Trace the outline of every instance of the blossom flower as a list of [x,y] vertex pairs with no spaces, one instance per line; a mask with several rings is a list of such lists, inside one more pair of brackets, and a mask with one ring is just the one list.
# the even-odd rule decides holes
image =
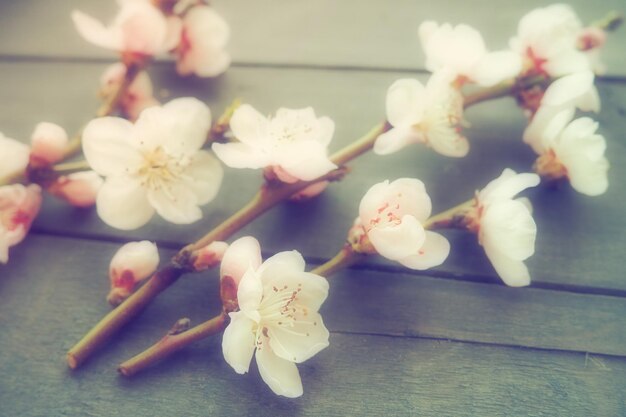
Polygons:
[[513,199],[515,195],[527,188],[537,186],[541,180],[536,174],[528,173],[518,174],[510,169],[505,169],[502,174],[477,193],[475,207],[465,216],[469,224],[468,229],[478,232],[478,240],[496,271],[506,285],[516,287],[530,285],[530,276],[528,270],[523,261],[532,255],[535,249],[536,227],[530,208],[530,203],[524,199]]
[[33,184],[26,186],[19,184],[0,187],[0,263],[7,263],[9,258],[8,252],[9,248],[18,244],[24,239],[34,219],[38,213],[41,205],[41,190],[39,186]]
[[[153,95],[153,85],[146,71],[140,71],[133,81],[126,90],[119,101],[118,107],[123,115],[132,120],[136,120],[140,113],[146,108],[159,105],[159,103]],[[115,63],[107,68],[101,77],[100,82],[100,95],[105,98],[114,93],[123,81],[126,74],[127,68],[123,63]]]
[[157,269],[159,262],[159,256],[156,244],[148,241],[141,241],[137,242],[130,242],[122,246],[115,254],[110,262],[109,273],[111,288],[108,299],[111,304],[118,304],[130,295],[138,283],[152,275]]
[[55,196],[63,199],[72,205],[78,207],[90,207],[95,204],[98,192],[103,183],[102,179],[95,171],[83,171],[72,173],[66,176],[61,176],[47,188],[48,192]]
[[517,37],[510,40],[510,47],[524,58],[524,73],[543,74],[551,76],[560,76],[590,69],[590,62],[585,53],[578,49],[578,40],[583,28],[579,19],[571,7],[565,4],[555,4],[542,8],[536,8],[521,18],[519,23]]
[[426,68],[432,72],[439,71],[443,69],[449,70],[454,74],[454,78],[461,81],[469,80],[483,86],[491,86],[509,78],[513,78],[518,75],[521,69],[521,60],[519,56],[511,51],[488,52],[482,37],[478,31],[467,25],[461,24],[454,27],[447,23],[440,25],[433,21],[426,21],[419,26],[419,33],[421,44],[426,56]]
[[203,5],[197,5],[188,10],[182,19],[182,28],[180,42],[175,51],[177,58],[177,72],[182,75],[189,75],[193,73],[201,77],[214,77],[224,72],[230,64],[230,55],[223,50],[230,36],[229,27],[225,20],[211,7]]
[[280,181],[291,183],[300,180],[309,181],[324,175],[337,167],[327,156],[327,147],[331,140],[334,130],[334,122],[327,117],[317,118],[312,108],[294,110],[283,108],[279,109],[274,118],[266,118],[249,105],[242,105],[233,114],[230,125],[233,135],[241,142],[224,144],[214,143],[211,148],[225,164],[234,168],[262,168],[269,167]]
[[50,165],[62,160],[68,143],[68,136],[66,132],[62,127],[52,123],[42,122],[36,126],[31,138],[30,161],[36,165]]
[[381,155],[393,153],[412,143],[422,143],[426,144],[442,155],[453,157],[463,157],[469,152],[469,143],[459,130],[463,117],[463,99],[458,89],[451,87],[449,75],[442,73],[434,73],[425,87],[419,81],[412,79],[400,79],[393,83],[387,92],[386,105],[387,119],[393,128],[379,136],[374,145],[374,152]]
[[[359,213],[356,223],[356,228],[364,232],[367,238],[365,246],[362,241],[359,249],[366,248],[365,252],[378,253],[384,257],[400,263],[408,268],[422,270],[442,264],[449,254],[450,248],[449,242],[442,235],[424,229],[423,224],[431,214],[431,201],[422,182],[416,179],[402,178],[392,182],[386,181],[376,184],[370,188],[360,202]],[[370,243],[372,248],[367,249]]]
[[0,134],[0,179],[6,179],[23,173],[28,165],[30,150],[28,146],[13,139],[5,137],[1,132]]
[[166,18],[160,10],[147,1],[124,1],[120,3],[121,8],[112,23],[105,27],[102,23],[79,11],[72,11],[72,19],[79,33],[89,42],[106,49],[114,50],[129,58],[146,58],[171,49],[176,45],[180,31],[180,22],[176,17]]
[[230,323],[224,332],[222,347],[225,360],[239,374],[246,373],[254,353],[261,377],[274,393],[288,397],[300,397],[304,391],[296,365],[310,358],[329,345],[329,334],[318,311],[328,294],[328,283],[325,278],[305,271],[305,261],[297,251],[280,252],[261,264],[260,248],[254,238],[246,237],[233,243],[225,253],[222,263],[221,276],[232,276],[238,282],[237,297],[240,311],[230,313]]
[[210,124],[210,111],[204,104],[193,98],[179,98],[159,107],[152,107],[143,111],[135,124],[121,118],[107,117],[92,120],[86,127],[83,134],[83,150],[86,158],[93,170],[107,179],[99,191],[96,202],[98,214],[105,223],[120,229],[135,229],[147,223],[156,211],[165,220],[178,224],[190,223],[202,218],[202,213],[198,206],[210,202],[216,195],[222,180],[223,171],[218,161],[208,151],[200,150],[206,139]]
[[610,165],[604,154],[606,150],[606,142],[604,137],[596,133],[599,124],[586,116],[573,121],[574,113],[573,109],[565,109],[536,129],[542,132],[535,144],[535,149],[539,156],[535,164],[535,169],[537,173],[549,179],[568,178],[573,188],[580,193],[592,196],[596,196],[605,193],[608,187],[608,180],[607,173]]
[[540,106],[532,117],[531,121],[525,131],[523,137],[525,142],[529,144],[537,153],[541,152],[541,135],[544,128],[555,115],[564,110],[569,109],[572,113],[577,108],[583,111],[588,111],[599,112],[600,108],[600,98],[594,83],[594,74],[590,70],[581,72],[562,77],[554,81],[547,89],[541,100]]

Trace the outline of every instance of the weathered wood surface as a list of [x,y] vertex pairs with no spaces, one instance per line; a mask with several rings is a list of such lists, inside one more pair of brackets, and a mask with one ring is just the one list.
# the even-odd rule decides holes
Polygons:
[[[300,367],[305,389],[304,397],[295,401],[275,398],[261,382],[254,365],[247,376],[238,376],[222,361],[219,337],[201,342],[129,381],[116,376],[115,365],[154,342],[175,320],[184,315],[196,322],[216,313],[216,274],[185,278],[165,294],[111,344],[78,372],[67,371],[61,353],[107,308],[102,301],[107,288],[106,278],[101,273],[116,245],[68,239],[32,236],[26,244],[18,248],[0,283],[0,315],[4,324],[0,344],[0,409],[6,416],[117,415],[152,416],[159,415],[321,415],[460,415],[616,416],[625,413],[626,360],[622,357],[549,350],[544,347],[571,348],[583,351],[601,349],[624,354],[624,329],[615,318],[624,316],[625,299],[539,290],[516,291],[487,285],[443,281],[422,277],[391,276],[370,272],[352,271],[331,282],[331,295],[323,309],[331,333],[331,346]],[[516,348],[502,345],[544,345],[542,349]],[[472,341],[464,343],[447,339]]]
[[[471,234],[446,231],[454,249],[444,265],[424,273],[405,270],[378,258],[335,276],[323,313],[331,334],[331,347],[300,367],[306,394],[299,400],[278,399],[262,383],[253,365],[249,376],[237,376],[222,360],[219,337],[196,344],[132,380],[120,379],[114,366],[153,343],[182,315],[197,322],[217,313],[216,271],[181,279],[81,370],[71,373],[65,368],[64,352],[109,309],[104,300],[108,285],[105,272],[117,242],[140,238],[154,239],[164,248],[174,249],[198,236],[198,225],[174,227],[158,220],[133,233],[117,232],[103,225],[92,210],[77,210],[49,198],[29,240],[12,251],[10,265],[0,268],[0,416],[306,415],[605,416],[626,416],[626,281],[621,260],[626,249],[626,141],[626,63],[623,52],[626,30],[611,36],[604,55],[611,76],[598,83],[604,106],[597,118],[608,141],[610,191],[605,196],[590,199],[567,188],[541,188],[527,193],[533,202],[539,231],[536,253],[528,262],[534,280],[531,288],[513,289],[502,286]],[[277,0],[256,2],[232,0],[214,3],[232,25],[234,67],[216,80],[176,79],[170,62],[157,62],[150,70],[156,85],[165,87],[163,99],[191,94],[203,99],[217,115],[234,97],[240,97],[267,114],[284,107],[313,106],[319,114],[333,117],[337,126],[333,150],[363,134],[384,116],[385,89],[397,78],[415,76],[423,80],[423,56],[414,32],[423,19],[468,23],[483,31],[489,47],[504,47],[521,14],[545,1],[508,2],[492,14],[493,2],[423,2],[404,0],[386,2]],[[417,146],[387,158],[368,155],[353,164],[354,172],[315,201],[280,206],[239,233],[257,235],[267,254],[293,248],[300,250],[312,265],[331,257],[341,244],[364,192],[375,182],[405,176],[419,177],[426,183],[437,211],[466,199],[507,166],[523,172],[531,166],[534,154],[519,140],[525,121],[510,99],[477,106],[468,112],[472,149],[467,159],[450,160]],[[80,128],[98,104],[95,93],[97,79],[112,55],[92,47],[78,37],[69,23],[69,11],[76,6],[106,21],[116,7],[111,2],[27,1],[0,3],[0,132],[26,142],[37,121],[57,122],[72,132]],[[205,209],[205,227],[216,224],[251,197],[260,182],[258,172],[228,170],[221,196]],[[577,1],[570,2],[585,21],[604,15],[608,10],[625,8],[622,0]]]

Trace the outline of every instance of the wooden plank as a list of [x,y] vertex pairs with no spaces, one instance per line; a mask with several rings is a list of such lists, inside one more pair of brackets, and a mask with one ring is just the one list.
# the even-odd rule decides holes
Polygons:
[[[334,185],[320,198],[305,204],[284,204],[241,232],[259,237],[268,252],[297,248],[312,260],[327,259],[338,249],[357,211],[360,198],[371,185],[378,181],[406,176],[421,178],[427,185],[437,212],[468,198],[508,166],[522,172],[532,166],[533,154],[519,139],[525,122],[511,100],[501,100],[471,109],[466,116],[474,126],[469,131],[473,147],[468,157],[458,160],[439,156],[425,148],[416,146],[389,157],[367,155],[354,163],[354,172],[340,184]],[[536,253],[528,262],[537,285],[558,285],[573,289],[592,288],[607,292],[626,290],[620,259],[622,248],[626,246],[626,235],[615,232],[626,228],[626,184],[620,179],[626,177],[626,149],[621,139],[626,123],[622,115],[626,106],[626,88],[623,84],[603,82],[599,85],[605,108],[597,117],[609,142],[608,156],[613,166],[609,174],[611,185],[606,195],[594,198],[579,195],[566,186],[558,190],[543,188],[527,193],[533,201],[539,230]],[[157,85],[167,85],[173,96],[194,94],[209,103],[216,114],[234,97],[242,97],[267,114],[280,106],[295,107],[313,105],[319,114],[329,115],[337,122],[333,150],[360,136],[385,115],[383,105],[386,88],[403,73],[260,69],[234,69],[222,80],[204,81],[196,80],[178,81],[167,66],[158,65],[153,70]],[[2,91],[5,99],[0,106],[0,130],[9,136],[26,140],[37,122],[44,120],[60,123],[71,131],[78,128],[97,104],[91,91],[101,69],[100,65],[41,64],[0,64],[0,79],[6,80]],[[228,169],[220,198],[205,208],[205,218],[201,225],[173,226],[157,219],[136,232],[120,232],[104,226],[93,211],[72,209],[49,198],[34,228],[41,232],[109,239],[153,239],[176,247],[199,237],[198,228],[215,225],[239,208],[252,196],[260,181],[258,172]],[[446,233],[452,240],[453,248],[450,259],[436,270],[445,275],[467,279],[499,282],[473,235],[451,231]],[[390,263],[377,259],[372,263],[391,267]]]
[[[523,297],[539,292],[526,289],[510,293],[511,297],[494,294],[490,285],[462,284],[471,290],[456,293],[440,287],[445,303],[419,279],[401,281],[401,277],[361,277],[357,270],[347,279],[333,284],[333,293],[326,308],[326,321],[333,330],[330,347],[299,367],[305,389],[304,397],[295,401],[277,398],[263,385],[253,364],[249,376],[237,376],[222,359],[219,336],[196,344],[131,380],[116,378],[115,365],[151,344],[175,320],[184,314],[196,321],[215,312],[215,281],[206,276],[184,279],[151,306],[143,316],[118,336],[117,342],[76,372],[68,372],[62,357],[66,349],[106,308],[102,301],[107,282],[92,273],[106,267],[106,258],[114,248],[109,244],[32,236],[28,242],[14,251],[11,264],[0,272],[0,318],[4,324],[0,339],[0,414],[10,416],[89,415],[138,416],[169,415],[242,415],[271,416],[279,414],[299,416],[396,415],[583,416],[617,416],[626,413],[626,359],[622,357],[508,347],[419,338],[350,334],[332,322],[350,317],[366,326],[377,313],[387,320],[404,305],[409,313],[418,314],[417,323],[427,323],[447,308],[470,308],[469,313],[459,316],[469,330],[478,328],[477,321],[501,323],[495,327],[505,337],[511,337],[505,329],[508,316],[519,314],[519,323],[513,327],[520,332],[559,333],[560,329],[545,324],[559,316],[564,329],[576,330],[574,309],[583,307],[587,303],[554,301],[571,295],[554,292],[551,301],[533,294],[534,301],[522,303]],[[579,338],[602,344],[611,340],[596,333],[598,315],[590,314],[578,331]],[[483,316],[477,316],[471,305],[479,295],[496,305],[493,310],[482,304]],[[362,301],[375,293],[384,303],[366,307]],[[607,302],[606,297],[584,296],[589,307],[603,308],[592,300]],[[623,321],[623,309],[619,316],[603,317],[606,322]],[[471,293],[464,301],[458,298],[464,293]],[[422,305],[413,311],[411,305]]]
[[[626,356],[626,298],[533,289],[514,289],[484,284],[469,283],[396,273],[349,270],[332,279],[330,296],[323,309],[326,325],[333,331],[394,336],[421,337],[585,352]],[[38,320],[42,317],[71,317],[76,336],[68,336],[67,347],[109,310],[103,299],[108,291],[107,269],[109,260],[118,246],[107,243],[35,236],[13,252],[10,266],[0,272],[4,278],[1,315],[9,322],[25,323],[24,328],[46,326]],[[203,320],[219,310],[216,270],[209,273],[185,278],[159,298],[132,328],[146,327],[146,340],[155,340],[180,316],[189,314],[194,321]],[[65,259],[63,263],[54,262],[58,259]]]
[[[390,68],[413,70],[423,69],[424,58],[416,34],[419,23],[426,19],[470,24],[482,32],[489,47],[495,49],[507,47],[508,41],[516,32],[519,19],[531,9],[549,4],[546,0],[512,1],[498,10],[498,20],[485,10],[492,10],[493,4],[487,0],[474,1],[470,5],[459,0],[451,2],[432,2],[409,0],[396,0],[392,2],[372,2],[365,6],[358,0],[341,1],[323,0],[312,2],[304,0],[284,0],[260,1],[233,0],[213,2],[232,27],[232,40],[229,48],[236,64],[259,64],[365,67]],[[90,45],[81,39],[72,26],[69,16],[72,9],[78,8],[105,21],[111,19],[116,9],[113,2],[85,1],[78,5],[68,0],[57,0],[53,7],[42,0],[30,0],[17,2],[1,2],[0,7],[0,26],[4,32],[0,39],[0,55],[51,57],[113,58],[112,54]],[[626,30],[621,30],[611,35],[603,55],[611,76],[626,76],[626,69],[622,46],[626,41]],[[585,23],[595,20],[612,10],[624,11],[623,0],[604,0],[600,2],[574,0],[569,2]]]

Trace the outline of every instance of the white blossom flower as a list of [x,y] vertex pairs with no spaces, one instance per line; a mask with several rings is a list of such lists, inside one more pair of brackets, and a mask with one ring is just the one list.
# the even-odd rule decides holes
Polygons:
[[69,141],[66,131],[60,126],[52,123],[43,122],[36,125],[35,129],[31,137],[31,150],[30,159],[36,163],[47,165],[60,161],[63,157]]
[[95,171],[83,171],[61,176],[47,188],[48,192],[55,196],[63,199],[73,206],[80,207],[90,207],[96,204],[97,195],[100,188],[103,184],[102,178]]
[[600,108],[600,100],[598,92],[594,84],[594,74],[590,71],[585,71],[561,77],[550,84],[542,98],[540,106],[533,116],[523,135],[524,142],[528,143],[537,153],[541,152],[541,137],[546,125],[554,118],[554,116],[564,110],[569,109],[573,112],[575,108],[585,111],[599,112]]
[[281,181],[292,182],[299,180],[309,181],[324,175],[337,167],[327,156],[327,147],[331,140],[334,130],[334,122],[327,117],[317,118],[312,108],[294,110],[283,108],[279,109],[274,118],[266,118],[249,105],[242,105],[234,113],[230,122],[231,131],[241,143],[213,144],[212,149],[225,164],[234,168],[261,168],[270,167]]
[[458,89],[453,88],[450,84],[449,74],[439,73],[434,73],[425,87],[418,81],[414,79],[401,79],[394,82],[387,92],[386,107],[387,119],[393,128],[379,136],[374,145],[374,152],[383,155],[395,152],[412,143],[425,143],[439,153],[451,157],[463,157],[469,152],[469,143],[459,130],[463,120],[463,99]]
[[117,250],[110,263],[109,272],[111,288],[108,298],[112,304],[117,304],[130,295],[138,283],[152,275],[157,269],[159,262],[159,256],[156,244],[149,241],[128,242]]
[[214,77],[224,72],[230,64],[230,56],[224,49],[230,35],[229,25],[211,6],[198,5],[190,9],[183,17],[181,37],[179,44],[175,52],[177,56],[177,72],[182,75],[188,75],[193,73],[201,77]]
[[450,246],[446,238],[437,233],[425,230],[423,224],[431,214],[431,201],[422,182],[416,179],[402,178],[392,182],[386,181],[376,184],[370,188],[360,202],[359,211],[356,227],[360,227],[365,232],[374,251],[386,258],[400,263],[408,268],[422,270],[442,264],[449,254]]
[[535,150],[540,155],[535,164],[536,173],[549,179],[568,178],[573,188],[580,193],[592,196],[604,194],[608,188],[608,176],[609,163],[604,155],[606,150],[606,142],[604,137],[596,133],[599,124],[588,117],[579,118],[573,121],[574,110],[570,108],[560,112],[537,129],[541,134],[535,144]]
[[522,17],[519,23],[517,37],[510,40],[510,47],[522,56],[524,61],[524,72],[529,73],[546,74],[550,76],[560,76],[590,69],[590,62],[585,53],[578,49],[578,39],[583,29],[581,22],[571,7],[565,4],[555,4],[542,8],[537,8]]
[[96,202],[98,214],[105,223],[120,229],[135,229],[147,223],[155,212],[168,221],[178,224],[190,223],[202,218],[202,213],[198,206],[206,204],[215,197],[221,183],[223,171],[218,161],[207,151],[200,150],[206,139],[210,124],[210,111],[204,104],[193,98],[179,98],[159,107],[152,107],[144,110],[135,124],[120,118],[106,117],[93,120],[86,127],[83,134],[83,150],[86,158],[93,170],[107,179],[99,191]]
[[[149,76],[146,71],[140,71],[133,81],[123,93],[122,97],[120,98],[118,106],[122,114],[132,120],[136,120],[140,113],[146,108],[159,105],[153,94],[153,87]],[[105,98],[112,94],[117,90],[124,79],[126,74],[127,66],[119,62],[107,67],[100,80],[100,95]]]
[[447,23],[440,25],[433,21],[426,21],[419,26],[419,34],[422,47],[426,56],[426,68],[432,72],[444,69],[451,71],[456,79],[469,80],[483,86],[492,86],[506,79],[517,77],[521,69],[521,61],[520,56],[511,51],[488,52],[482,37],[478,31],[467,25],[461,24],[454,27]]
[[230,313],[230,323],[224,333],[222,347],[225,360],[239,374],[246,373],[254,353],[261,377],[274,393],[288,397],[300,397],[304,391],[296,365],[310,358],[329,345],[329,334],[318,311],[328,294],[328,283],[325,278],[305,271],[305,261],[297,251],[280,252],[260,264],[260,249],[254,238],[246,237],[243,243],[234,242],[225,253],[222,263],[222,276],[228,274],[239,280],[237,296],[240,311]]
[[534,253],[536,233],[536,225],[533,219],[529,202],[525,199],[512,199],[520,192],[527,188],[537,186],[541,180],[536,174],[528,173],[517,174],[512,169],[505,169],[500,177],[492,181],[477,194],[475,208],[467,215],[470,230],[477,231],[479,242],[483,247],[488,258],[496,271],[506,285],[516,287],[530,285],[530,275],[523,261]]
[[32,223],[39,211],[41,204],[41,190],[39,186],[33,184],[26,186],[19,184],[14,184],[0,187],[0,263],[7,263],[9,258],[8,253],[9,248],[18,244],[24,239],[29,230]]
[[112,23],[108,26],[81,12],[76,10],[72,12],[72,18],[78,31],[87,41],[103,48],[113,50],[129,56],[144,57],[149,57],[171,49],[176,45],[180,31],[180,22],[176,17],[166,18],[160,10],[147,1],[122,1],[120,5],[120,9]]
[[0,135],[0,179],[6,179],[23,173],[27,168],[29,161],[30,150],[28,146],[13,139],[5,137],[1,132]]

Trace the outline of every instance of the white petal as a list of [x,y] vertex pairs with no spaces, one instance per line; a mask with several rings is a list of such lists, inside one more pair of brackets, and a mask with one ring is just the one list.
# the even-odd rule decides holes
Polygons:
[[274,161],[278,165],[290,175],[304,181],[310,181],[320,177],[338,167],[328,159],[326,147],[317,141],[306,140],[292,142],[281,146],[277,151]]
[[123,49],[121,32],[117,31],[113,31],[105,27],[102,23],[83,13],[75,10],[71,15],[73,21],[80,35],[88,41],[98,46],[108,49],[120,51]]
[[245,272],[249,269],[257,270],[260,266],[262,262],[260,244],[254,237],[249,236],[245,236],[234,241],[225,252],[221,262],[220,271],[220,277],[231,276],[235,281],[239,282],[243,276]]
[[523,261],[511,259],[493,247],[489,247],[485,246],[485,251],[487,256],[498,274],[507,286],[517,287],[526,286],[530,284],[531,279],[528,270]]
[[[278,271],[303,272],[306,264],[304,259],[298,251],[293,250],[289,251],[280,252],[267,259],[258,270],[265,286],[268,281],[272,279],[275,274],[271,271]],[[271,272],[266,273],[267,269]]]
[[99,191],[96,203],[98,214],[103,221],[114,228],[125,230],[130,230],[138,228],[142,226],[148,222],[154,213],[154,210],[148,201],[145,190],[140,186],[139,182],[128,177],[108,177]]
[[234,136],[240,141],[251,146],[258,147],[267,140],[269,125],[269,120],[248,104],[243,104],[235,110],[230,121],[230,126]]
[[397,127],[402,126],[404,127],[416,124],[421,121],[425,105],[425,88],[420,82],[414,79],[399,79],[392,84],[388,90],[386,100],[387,119],[392,126]]
[[260,375],[265,382],[272,390],[276,394],[291,398],[300,397],[303,393],[302,383],[296,366],[293,362],[287,361],[275,355],[269,347],[264,346],[262,349],[257,349],[256,355],[256,360]]
[[103,176],[118,175],[133,171],[142,164],[143,158],[136,149],[133,148],[130,142],[133,128],[133,125],[128,121],[124,119],[113,117],[97,118],[88,123],[83,132],[82,137],[82,146],[85,157],[93,170]]
[[147,196],[150,203],[161,217],[170,222],[176,224],[190,224],[202,218],[202,213],[198,206],[198,199],[192,189],[183,183],[173,183],[169,184],[164,184],[157,189],[148,189]]
[[271,161],[268,154],[256,148],[244,143],[229,143],[225,144],[215,143],[212,146],[212,150],[223,163],[232,168],[240,169],[245,168],[256,169],[265,167],[271,164]]
[[28,146],[13,139],[5,138],[0,132],[0,179],[2,179],[16,175],[24,172],[28,164],[29,160],[30,150]]
[[395,127],[377,137],[373,148],[374,152],[379,155],[387,155],[396,152],[410,144],[424,142],[424,139],[420,131],[412,126]]
[[479,194],[480,203],[484,205],[489,205],[495,202],[510,200],[519,193],[527,188],[536,186],[540,183],[540,179],[538,175],[530,173],[524,173],[518,174],[514,171],[506,168],[499,177],[487,184]]
[[444,123],[434,126],[428,130],[426,134],[427,138],[427,143],[437,152],[445,156],[454,157],[463,157],[467,155],[469,151],[469,142],[463,135],[459,133],[456,126],[452,126],[445,120]]
[[288,289],[298,290],[297,303],[306,307],[309,312],[317,312],[328,296],[329,285],[327,279],[318,275],[298,269],[291,268],[279,263],[273,263],[263,268],[261,280],[262,278],[265,293],[270,293],[275,288],[284,288],[286,285]]
[[590,71],[582,71],[584,72],[577,73],[562,77],[554,81],[547,89],[541,101],[542,107],[543,105],[554,106],[562,106],[567,104],[586,94],[593,86],[594,78],[594,74]]
[[487,87],[492,86],[510,78],[514,78],[520,73],[522,64],[519,55],[510,51],[500,51],[486,54],[472,69],[470,74],[466,74],[479,85]]
[[382,212],[389,208],[398,216],[409,215],[415,217],[418,221],[423,222],[430,216],[432,207],[431,200],[426,191],[424,184],[419,180],[411,178],[401,178],[390,183],[386,181],[376,184],[369,189],[360,202],[359,211],[359,216],[364,225],[370,226],[373,220],[378,224]]
[[254,322],[240,312],[235,313],[230,313],[230,322],[224,331],[222,345],[222,349],[225,361],[239,374],[243,374],[248,372],[249,367],[255,347],[255,342],[253,328]]
[[310,313],[306,316],[296,315],[297,321],[292,327],[285,323],[282,325],[273,325],[268,327],[269,341],[271,348],[276,355],[288,361],[298,363],[304,362],[325,348],[329,346],[329,333],[323,322],[322,317],[317,313]]
[[184,97],[172,100],[164,105],[163,109],[176,121],[176,125],[173,129],[184,143],[181,147],[187,151],[195,151],[201,148],[206,141],[209,130],[211,126],[211,113],[209,108],[204,103],[197,99],[192,97]]
[[194,193],[197,199],[197,204],[202,205],[206,204],[214,199],[220,188],[223,177],[223,169],[220,163],[212,154],[207,151],[199,151],[192,157],[192,161],[189,166],[185,169],[185,175],[190,178],[185,180],[187,185]]
[[555,55],[551,56],[544,66],[545,70],[552,76],[556,76],[556,77],[579,72],[590,70],[590,64],[589,60],[583,52],[570,48],[572,49],[565,49]]
[[319,127],[319,136],[317,140],[323,145],[327,147],[331,141],[334,134],[335,124],[333,120],[328,117],[321,117],[318,119]]
[[537,230],[536,225],[531,214],[524,204],[513,200],[507,200],[490,206],[486,208],[481,219],[480,228],[481,243],[486,247],[495,248],[507,257],[516,260],[523,260],[529,257],[534,253]]
[[423,227],[415,217],[408,215],[402,217],[400,224],[391,226],[375,227],[368,232],[368,237],[378,253],[384,257],[396,261],[407,257],[418,252],[425,240],[425,232]]
[[398,262],[409,268],[419,270],[424,270],[436,266],[441,265],[445,260],[449,254],[450,250],[450,245],[448,240],[443,236],[437,233],[429,231],[425,231],[426,237],[424,243],[417,254],[413,254],[405,258],[399,259]]
[[575,112],[575,108],[571,107],[568,107],[553,115],[550,120],[546,123],[544,130],[541,134],[542,142],[544,147],[550,147],[555,142],[566,126],[573,119]]
[[259,320],[257,311],[259,307],[263,294],[263,285],[259,271],[255,271],[251,266],[244,273],[239,282],[237,294],[239,308],[247,314],[250,313],[249,317],[255,317],[255,321]]

